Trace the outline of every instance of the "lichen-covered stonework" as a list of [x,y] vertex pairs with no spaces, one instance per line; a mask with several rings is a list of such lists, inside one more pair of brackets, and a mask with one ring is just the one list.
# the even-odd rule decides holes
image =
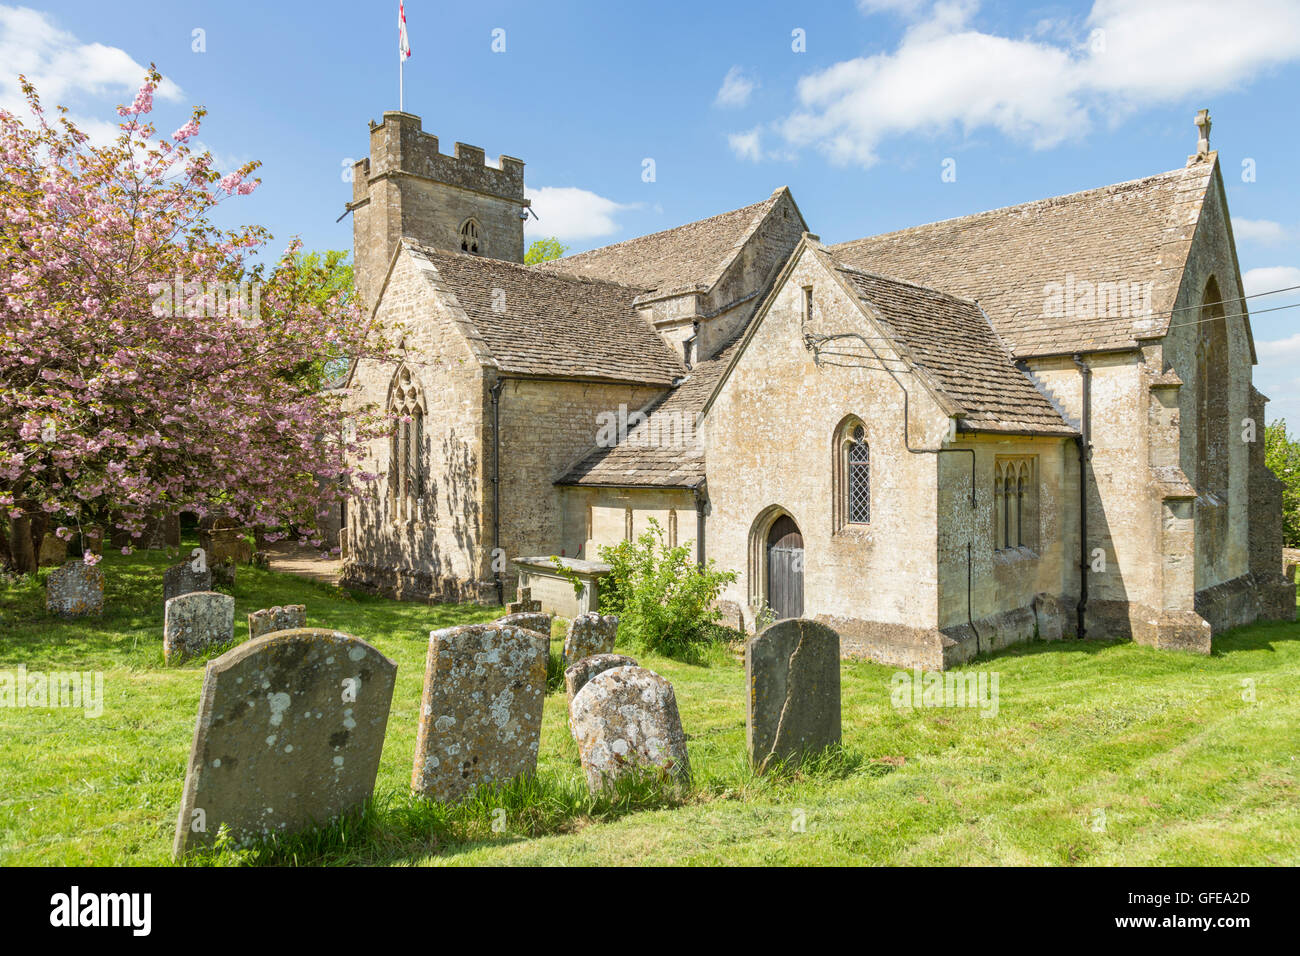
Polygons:
[[574,618],[570,623],[564,644],[564,660],[567,668],[584,658],[599,654],[609,654],[613,652],[619,621],[618,615],[601,615],[596,612],[587,612]]
[[212,590],[212,571],[205,566],[203,571],[199,572],[194,570],[189,560],[165,569],[163,577],[163,587],[164,601],[192,592]]
[[241,645],[207,664],[173,851],[178,858],[191,848],[210,845],[224,823],[237,846],[323,824],[364,803],[373,793],[396,675],[396,664],[364,641],[328,629],[299,629],[272,633]]
[[596,675],[616,667],[631,666],[639,666],[635,659],[624,655],[609,653],[601,653],[582,658],[569,665],[564,671],[567,710],[571,715],[573,701],[579,691]]
[[539,745],[549,643],[549,637],[523,627],[493,623],[431,631],[411,786],[417,794],[446,803],[459,800],[481,784],[500,783],[535,772]]
[[746,642],[745,654],[747,695],[746,737],[751,763],[761,771],[773,761],[795,765],[805,757],[841,742],[840,642],[835,630],[810,620],[790,619],[774,623]]
[[497,626],[506,626],[526,629],[544,635],[549,639],[551,634],[553,617],[549,614],[538,611],[525,611],[508,614],[491,622]]
[[234,597],[211,591],[199,591],[181,595],[165,602],[164,654],[167,664],[177,664],[212,647],[233,641],[234,635]]
[[683,783],[690,780],[689,758],[673,688],[667,680],[652,671],[636,666],[623,666],[606,670],[592,677],[572,700],[571,727],[579,748],[581,762],[591,792],[596,793],[622,776],[655,768]]
[[277,631],[306,628],[305,605],[293,605],[277,606],[252,612],[248,616],[249,638],[255,638]]
[[72,560],[50,573],[46,583],[47,594],[46,607],[49,612],[65,617],[75,617],[101,614],[103,609],[105,580],[103,571],[99,567],[88,565],[80,560]]

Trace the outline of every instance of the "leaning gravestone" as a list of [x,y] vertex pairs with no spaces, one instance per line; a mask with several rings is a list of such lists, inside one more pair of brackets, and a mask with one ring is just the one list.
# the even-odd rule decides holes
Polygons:
[[772,761],[798,763],[802,757],[841,742],[841,717],[839,635],[831,628],[807,619],[788,619],[772,624],[747,642],[745,652],[747,689],[746,736],[750,759],[760,771]]
[[196,591],[173,598],[165,603],[164,652],[166,664],[178,664],[210,647],[230,642],[234,636],[234,597],[210,591]]
[[536,611],[531,612],[519,612],[507,615],[492,622],[495,626],[507,626],[521,628],[545,635],[549,640],[552,628],[552,615]]
[[195,571],[193,567],[194,561],[188,561],[166,568],[163,577],[163,587],[164,601],[186,594],[198,591],[212,591],[212,572],[205,565],[203,571]]
[[[624,655],[605,653],[583,658],[568,666],[564,673],[567,709],[571,716],[573,702],[578,692],[596,675],[616,667],[637,666],[637,660]],[[570,729],[573,734],[571,722]]]
[[364,641],[327,629],[299,629],[272,633],[243,644],[207,664],[173,851],[178,858],[194,847],[211,845],[224,824],[238,848],[270,835],[287,834],[326,822],[364,803],[373,793],[394,686],[396,664]]
[[306,628],[305,605],[294,605],[278,606],[253,612],[248,615],[249,638],[254,638],[277,631]]
[[587,657],[599,654],[609,654],[613,652],[619,621],[618,616],[612,615],[603,616],[596,612],[586,612],[575,617],[570,623],[564,644],[564,660],[567,667]]
[[591,792],[595,794],[618,778],[640,770],[656,768],[680,782],[688,782],[690,777],[688,753],[672,686],[667,680],[651,671],[637,666],[622,666],[606,670],[592,677],[573,699],[571,711],[571,728],[579,747],[581,763]]
[[73,617],[101,614],[103,609],[105,579],[102,570],[81,560],[72,560],[51,572],[47,579],[47,611],[65,617]]
[[495,623],[460,626],[431,632],[411,787],[418,794],[446,803],[458,800],[483,783],[503,783],[536,770],[549,646],[547,636],[516,626]]

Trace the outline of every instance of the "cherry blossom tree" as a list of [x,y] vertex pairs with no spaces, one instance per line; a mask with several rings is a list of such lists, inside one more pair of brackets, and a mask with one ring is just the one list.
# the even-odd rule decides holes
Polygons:
[[319,389],[319,379],[297,371],[318,366],[322,356],[380,355],[387,346],[382,330],[346,294],[320,294],[329,279],[323,263],[303,268],[296,241],[275,264],[252,262],[270,237],[262,227],[220,230],[208,220],[213,206],[256,189],[255,162],[223,176],[212,168],[212,154],[190,149],[206,111],[195,109],[189,122],[165,137],[146,121],[161,74],[152,67],[132,105],[118,107],[120,132],[108,145],[95,145],[66,116],[48,117],[31,83],[21,78],[32,119],[0,110],[0,512],[0,560],[9,569],[32,570],[31,554],[48,527],[64,538],[108,521],[139,538],[151,518],[183,510],[271,527],[294,527],[306,542],[337,494],[357,494],[373,477],[348,464],[369,439],[391,426],[378,415],[345,415],[342,393]]

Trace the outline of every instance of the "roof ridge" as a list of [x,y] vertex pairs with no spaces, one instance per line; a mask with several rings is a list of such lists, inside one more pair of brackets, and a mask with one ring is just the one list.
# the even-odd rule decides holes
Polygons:
[[[860,237],[831,245],[829,249],[839,249],[852,246],[857,243],[897,236],[964,220],[973,220],[1035,206],[1048,206],[1112,190],[1116,191],[1151,183],[1157,180],[1185,177],[1189,171],[1198,167],[1185,166],[1147,176],[1044,198],[1037,199],[915,225],[891,231]],[[1213,163],[1208,161],[1204,165],[1212,169]]]
[[843,264],[835,259],[837,267],[840,271],[910,287],[939,295],[960,303],[979,308],[978,300],[952,293],[916,282]]
[[427,254],[446,257],[488,265],[505,267],[531,275],[542,275],[555,280],[570,281],[593,285],[607,286],[639,294],[649,291],[645,288],[611,280],[578,275],[565,272],[540,271],[529,265],[500,259],[440,248],[407,236],[402,236],[403,241]]
[[628,238],[624,240],[544,262],[526,268],[535,268],[539,266],[554,267],[568,260],[575,260],[645,240],[663,236],[694,225],[706,223],[746,210],[754,209],[765,204],[774,203],[778,189],[772,195],[761,201],[721,212],[707,217],[687,221],[676,226]]

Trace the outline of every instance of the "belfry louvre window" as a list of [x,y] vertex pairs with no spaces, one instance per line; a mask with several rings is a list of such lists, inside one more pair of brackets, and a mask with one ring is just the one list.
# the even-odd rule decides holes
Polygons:
[[994,488],[994,549],[999,551],[1020,548],[1038,549],[1038,514],[1036,460],[1032,455],[1011,457],[998,457],[995,461]]
[[834,527],[838,531],[848,525],[866,525],[871,521],[870,451],[864,425],[855,417],[849,417],[836,429],[834,443],[835,452],[833,490],[834,499],[833,506]]
[[461,250],[472,254],[478,254],[480,245],[480,227],[475,219],[471,218],[465,221],[460,228]]

